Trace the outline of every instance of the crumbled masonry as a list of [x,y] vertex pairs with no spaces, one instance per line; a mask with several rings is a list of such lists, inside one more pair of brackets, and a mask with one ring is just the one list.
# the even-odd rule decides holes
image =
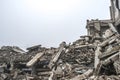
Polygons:
[[120,0],[111,0],[111,4],[110,8],[111,12],[111,19],[105,20],[97,20],[99,19],[93,20],[87,20],[87,26],[86,26],[88,34],[79,37],[81,38],[77,40],[70,44],[68,44],[64,41],[60,44],[58,48],[51,47],[51,48],[42,47],[42,45],[38,45],[27,48],[27,53],[23,50],[16,46],[4,46],[0,48],[0,80],[120,80],[120,21],[119,17],[115,18],[116,13],[114,9],[116,9],[120,10],[118,7],[120,5],[114,6],[116,5],[114,1],[120,1]]

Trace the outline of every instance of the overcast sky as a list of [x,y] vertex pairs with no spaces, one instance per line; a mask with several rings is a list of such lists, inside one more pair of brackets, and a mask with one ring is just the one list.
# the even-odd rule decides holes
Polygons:
[[29,47],[34,45],[43,44],[41,45],[48,47],[53,46],[57,47],[59,43],[63,41],[66,41],[67,43],[72,42],[78,39],[80,35],[86,35],[86,33],[87,33],[85,28],[86,26],[86,20],[89,19],[109,19],[110,14],[109,13],[110,0],[0,0],[0,46],[6,45],[10,45],[12,46],[14,45],[19,46],[23,48]]

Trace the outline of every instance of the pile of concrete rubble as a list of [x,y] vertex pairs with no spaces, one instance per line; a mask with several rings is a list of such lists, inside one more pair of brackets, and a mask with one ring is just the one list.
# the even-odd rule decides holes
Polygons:
[[51,47],[51,48],[42,47],[42,45],[38,45],[27,48],[27,51],[25,51],[16,46],[4,46],[0,48],[0,80],[120,80],[120,26],[119,19],[116,23],[115,19],[114,12],[118,10],[113,10],[119,8],[117,4],[117,8],[113,8],[115,7],[115,2],[113,2],[117,0],[111,0],[112,4],[111,8],[110,6],[111,12],[111,19],[107,20],[97,20],[99,19],[93,20],[87,20],[87,27],[86,25],[87,31],[87,35],[81,36],[79,37],[81,38],[72,43],[68,44],[64,41],[60,44],[58,48]]
[[[51,48],[42,47],[41,45],[37,45],[32,47],[27,48],[27,52],[24,51],[18,47],[14,46],[5,46],[1,47],[0,52],[0,80],[119,80],[120,78],[119,73],[120,75],[120,57],[119,59],[120,51],[120,36],[118,32],[115,28],[112,23],[105,22],[107,24],[103,27],[106,29],[101,28],[104,26],[99,26],[104,23],[101,22],[103,21],[97,20],[93,21],[92,19],[92,21],[88,21],[87,25],[87,29],[88,29],[90,34],[84,36],[80,36],[80,39],[77,40],[71,44],[66,44],[66,42],[62,42],[59,46],[58,48],[51,47]],[[97,31],[97,32],[94,31],[98,30]]]

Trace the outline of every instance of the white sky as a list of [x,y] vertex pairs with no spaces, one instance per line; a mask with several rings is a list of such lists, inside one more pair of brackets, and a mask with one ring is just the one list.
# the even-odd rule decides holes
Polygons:
[[89,19],[109,19],[109,12],[110,0],[0,0],[0,46],[7,45],[14,45],[19,46],[23,48],[29,47],[34,45],[43,44],[41,45],[48,47],[53,46],[57,47],[60,42],[64,41],[68,42],[66,43],[72,42],[78,39],[80,35],[85,35],[86,33],[86,28],[85,30],[86,24],[86,20]]

